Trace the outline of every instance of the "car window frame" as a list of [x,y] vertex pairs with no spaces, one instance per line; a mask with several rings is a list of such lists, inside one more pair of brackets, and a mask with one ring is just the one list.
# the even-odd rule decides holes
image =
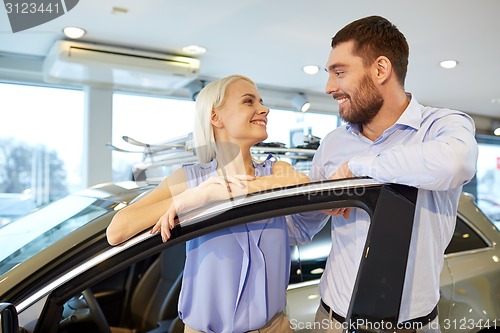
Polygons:
[[[459,256],[473,254],[481,252],[488,251],[494,248],[494,244],[493,243],[484,232],[483,232],[476,226],[464,215],[459,212],[457,214],[457,219],[460,218],[466,226],[470,228],[486,245],[485,247],[449,253],[444,254],[445,259],[452,258]],[[493,228],[495,226],[492,224]],[[458,224],[458,219],[457,222]]]

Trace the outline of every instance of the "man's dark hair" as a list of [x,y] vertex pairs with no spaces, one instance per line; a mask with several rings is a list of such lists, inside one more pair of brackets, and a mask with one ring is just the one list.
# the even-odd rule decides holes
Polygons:
[[391,62],[399,82],[404,88],[404,83],[407,71],[409,52],[409,47],[405,37],[397,28],[396,26],[383,17],[377,16],[370,16],[352,22],[340,30],[332,39],[332,48],[343,42],[354,41],[353,54],[359,56],[363,59],[365,66],[370,65],[378,56],[386,56]]

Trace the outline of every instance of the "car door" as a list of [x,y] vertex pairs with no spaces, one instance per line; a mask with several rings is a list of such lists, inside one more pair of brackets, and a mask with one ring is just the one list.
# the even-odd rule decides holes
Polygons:
[[[102,319],[106,315],[92,313],[90,304],[96,305],[100,303],[92,301],[88,291],[105,284],[106,280],[136,264],[160,253],[169,252],[171,248],[188,240],[213,231],[266,218],[337,207],[359,207],[365,209],[372,217],[371,233],[368,242],[370,246],[370,255],[364,258],[356,282],[356,291],[353,295],[349,314],[358,318],[365,316],[375,317],[381,314],[372,312],[380,310],[366,305],[383,303],[384,318],[391,317],[397,318],[407,258],[404,247],[408,246],[417,191],[408,187],[391,184],[380,184],[367,179],[352,179],[348,180],[315,183],[256,194],[241,200],[226,202],[196,212],[179,226],[173,229],[171,239],[164,244],[158,235],[152,235],[147,231],[118,246],[112,247],[107,244],[105,237],[105,226],[99,235],[92,237],[92,252],[87,256],[76,254],[79,258],[70,258],[62,264],[65,269],[52,280],[47,280],[45,285],[31,285],[23,289],[8,291],[19,312],[20,324],[30,332],[41,332],[48,333],[65,332],[66,326],[60,327],[65,323],[74,319],[74,315],[64,316],[68,303],[80,314],[90,316],[100,331],[107,332]],[[308,261],[305,247],[301,252],[303,276],[314,277],[317,261]],[[401,241],[387,244],[385,234],[396,231]],[[375,285],[382,278],[391,289]],[[387,258],[391,258],[390,263],[391,269],[379,269],[386,264]],[[85,301],[89,305],[86,309],[79,294],[87,295]],[[395,250],[393,246],[402,246],[404,248]],[[401,226],[404,230],[396,230]],[[378,300],[382,294],[384,299]],[[387,284],[387,278],[392,282]]]

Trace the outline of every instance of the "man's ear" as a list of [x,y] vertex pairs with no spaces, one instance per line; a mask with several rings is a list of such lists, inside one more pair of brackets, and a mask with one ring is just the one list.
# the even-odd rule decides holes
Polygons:
[[214,127],[219,128],[224,128],[222,120],[218,114],[215,110],[212,110],[211,115],[211,123]]
[[392,73],[392,65],[390,61],[387,57],[383,56],[380,56],[375,60],[373,70],[374,68],[374,73],[375,75],[374,80],[380,84],[385,84],[394,73]]

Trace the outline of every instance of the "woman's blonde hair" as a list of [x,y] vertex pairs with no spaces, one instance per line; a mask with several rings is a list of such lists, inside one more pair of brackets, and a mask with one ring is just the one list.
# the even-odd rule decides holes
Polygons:
[[194,138],[194,145],[199,163],[207,163],[216,158],[216,151],[214,131],[211,122],[212,111],[223,106],[227,96],[227,90],[231,84],[238,80],[244,80],[255,86],[255,84],[250,78],[240,75],[234,74],[214,81],[205,86],[198,95],[196,101],[196,114],[193,134]]

